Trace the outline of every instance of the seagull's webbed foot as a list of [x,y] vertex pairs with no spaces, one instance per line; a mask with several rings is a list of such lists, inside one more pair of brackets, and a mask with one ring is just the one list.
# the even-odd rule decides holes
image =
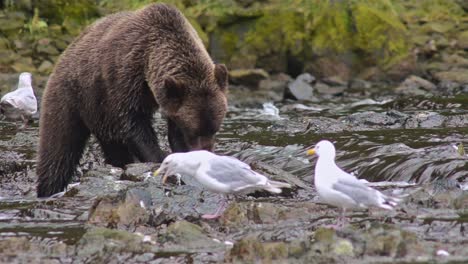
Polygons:
[[201,216],[204,219],[216,219],[220,217],[226,208],[228,203],[226,197],[222,197],[224,198],[220,200],[219,205],[219,206],[214,214],[205,214]]
[[26,129],[29,121],[29,119],[24,116],[21,116],[22,121],[23,119],[23,124],[20,126],[18,127],[17,125],[17,129],[22,130]]
[[344,207],[341,211],[336,224],[325,225],[324,227],[329,228],[331,228],[337,230],[341,229],[346,225],[347,221],[345,214],[346,213],[346,209]]

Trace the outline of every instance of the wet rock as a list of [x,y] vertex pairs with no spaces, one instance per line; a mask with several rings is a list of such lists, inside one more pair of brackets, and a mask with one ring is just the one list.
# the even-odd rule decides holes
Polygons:
[[115,195],[104,196],[97,199],[90,211],[88,222],[89,224],[101,227],[127,229],[132,228],[147,223],[149,219],[149,212],[148,208],[152,205],[151,195],[145,191],[140,189],[130,189],[132,190]]
[[5,236],[0,242],[0,263],[62,263],[70,261],[68,247],[65,243],[60,242],[49,239],[42,239],[40,243],[36,243],[26,236],[18,237],[11,237]]
[[420,112],[416,114],[411,116],[406,120],[404,124],[405,128],[415,128],[419,127],[428,128],[441,127],[444,123],[446,119],[445,117],[441,115],[434,112]]
[[[151,252],[151,245],[147,243],[144,243],[142,237],[138,235],[126,231],[104,228],[90,228],[78,242],[76,248],[77,250],[76,257],[90,262],[99,262],[117,257],[129,252],[130,256],[136,254],[146,252]],[[127,256],[125,259],[130,257]]]
[[6,151],[1,151],[0,154],[0,177],[6,177],[6,175],[21,171],[27,168],[27,164],[20,162],[23,158],[21,155],[16,152]]
[[353,79],[348,83],[348,87],[347,91],[352,92],[361,92],[364,90],[369,89],[372,87],[372,83],[361,79]]
[[[156,223],[165,223],[174,219],[199,219],[201,214],[213,213],[219,205],[221,195],[205,191],[200,187],[194,184],[186,185],[176,185],[172,186],[168,184],[163,186],[157,185],[161,181],[157,180],[157,184],[152,183],[146,190],[151,193],[155,207],[155,212],[153,221]],[[156,181],[156,179],[151,179],[152,181]]]
[[437,91],[437,89],[436,85],[420,77],[413,75],[411,75],[402,82],[395,90],[397,93],[409,95],[425,95],[429,93],[433,93]]
[[441,82],[444,81],[449,81],[458,83],[463,84],[468,84],[468,69],[464,69],[458,68],[459,69],[455,69],[448,71],[437,72],[433,74],[435,78]]
[[257,88],[260,81],[269,78],[269,75],[265,70],[261,69],[236,69],[238,70],[233,70],[229,71],[229,77],[230,81],[234,84],[240,85],[244,85],[250,88]]
[[334,229],[326,228],[319,227],[315,232],[314,237],[314,242],[311,246],[311,249],[316,252],[320,252],[320,254],[328,254],[340,256],[354,256],[354,249],[353,245],[349,240],[338,237]]
[[439,83],[436,88],[444,94],[448,94],[451,95],[460,92],[461,88],[462,88],[460,84],[449,80],[444,80],[440,82]]
[[178,221],[168,226],[167,232],[162,239],[166,240],[167,242],[175,244],[179,247],[181,247],[185,250],[194,250],[207,249],[214,250],[217,248],[224,248],[225,246],[219,243],[208,237],[204,230],[199,226],[195,224],[185,221]]
[[69,188],[65,195],[69,197],[95,197],[99,196],[103,194],[110,195],[118,193],[119,191],[128,189],[128,188],[136,185],[135,183],[128,181],[119,181],[120,176],[122,171],[117,168],[115,168],[108,166],[110,167],[99,167],[95,169],[90,170],[81,176],[79,185]]
[[464,207],[466,195],[464,191],[460,188],[459,184],[456,180],[448,179],[441,179],[433,182],[422,185],[420,188],[411,193],[407,200],[412,203],[426,208],[441,209],[463,209]]
[[384,225],[373,227],[368,231],[363,234],[366,242],[365,251],[365,255],[376,256],[403,257],[407,255],[417,255],[423,250],[419,244],[416,234],[393,227]]
[[25,156],[13,151],[4,151],[4,150],[0,152],[0,186],[2,186],[2,190],[0,193],[0,197],[21,197],[21,199],[31,196],[35,196],[35,187],[36,177],[34,172],[30,168],[36,162],[25,159]]
[[315,98],[313,97],[314,89],[312,85],[315,81],[315,77],[307,73],[302,73],[304,74],[299,75],[294,81],[288,84],[288,88],[286,89],[284,93],[284,98],[286,99],[303,100],[314,100]]
[[459,210],[465,214],[467,214],[468,212],[468,192],[464,191],[466,192],[463,192],[459,193],[459,195],[453,199],[452,204],[453,208]]
[[365,112],[361,112],[355,113],[343,118],[340,118],[343,122],[353,124],[355,127],[358,126],[362,127],[362,129],[367,129],[366,127],[384,126],[394,128],[403,126],[399,119],[389,112],[385,113],[382,113],[367,111]]
[[231,203],[226,209],[223,214],[221,218],[223,225],[233,227],[239,227],[248,224],[249,222],[248,213],[249,215],[248,208],[251,206],[249,205],[237,203]]
[[136,163],[132,164],[129,164],[125,166],[125,170],[120,179],[122,180],[126,180],[139,182],[143,181],[149,177],[152,177],[153,172],[156,171],[159,166],[159,164],[153,163]]
[[343,131],[347,129],[348,129],[348,125],[343,122],[342,121],[327,117],[316,117],[318,118],[309,119],[308,122],[307,128],[307,132],[311,132],[322,133],[330,132],[334,133]]

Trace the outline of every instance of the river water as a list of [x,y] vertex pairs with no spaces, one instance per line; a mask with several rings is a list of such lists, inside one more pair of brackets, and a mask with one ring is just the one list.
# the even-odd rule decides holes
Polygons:
[[[260,99],[256,102],[243,103],[245,95],[236,97],[230,104],[229,111],[217,139],[216,152],[236,157],[267,173],[265,169],[276,170],[280,173],[271,177],[281,180],[281,172],[288,173],[299,185],[312,187],[312,191],[305,189],[287,194],[281,204],[285,206],[292,203],[317,200],[313,188],[313,170],[316,158],[306,156],[305,152],[321,139],[327,139],[335,143],[337,150],[337,164],[347,171],[369,181],[389,183],[404,182],[420,186],[442,181],[465,188],[468,174],[468,149],[463,155],[461,144],[468,147],[468,95],[437,97],[400,97],[387,93],[381,93],[371,97],[355,96],[318,100],[314,102],[270,102]],[[15,123],[0,121],[0,241],[8,241],[13,238],[25,238],[34,246],[33,255],[48,258],[55,253],[37,253],[43,249],[63,245],[75,246],[86,231],[89,211],[101,187],[80,189],[79,195],[67,195],[61,198],[35,199],[35,176],[34,171],[38,138],[38,126],[37,121],[24,131],[17,131]],[[97,144],[92,142],[82,161],[81,174],[105,168]],[[66,250],[58,252],[59,259],[74,259],[75,255]],[[466,216],[447,218],[454,223],[466,223]],[[19,252],[29,252],[30,248],[14,247]],[[232,238],[242,236],[237,233],[225,235]],[[156,120],[156,126],[164,126],[162,120]],[[274,203],[275,199],[259,198]],[[168,147],[164,138],[163,146]],[[409,219],[404,216],[398,215],[402,219]],[[430,216],[439,219],[437,214]],[[158,131],[162,136],[165,131]]]

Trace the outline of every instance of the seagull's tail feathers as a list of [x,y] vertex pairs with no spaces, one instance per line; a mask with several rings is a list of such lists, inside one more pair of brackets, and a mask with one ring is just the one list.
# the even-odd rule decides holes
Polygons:
[[385,195],[379,192],[379,202],[378,206],[384,209],[391,210],[393,210],[398,204],[398,203],[402,201],[402,199]]
[[287,183],[270,180],[269,179],[264,187],[264,189],[270,192],[275,193],[280,193],[282,192],[281,188],[291,188],[291,185]]

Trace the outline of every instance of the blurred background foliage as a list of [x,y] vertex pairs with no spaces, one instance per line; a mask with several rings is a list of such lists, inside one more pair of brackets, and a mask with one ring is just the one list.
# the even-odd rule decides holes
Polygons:
[[[413,71],[416,53],[426,50],[429,41],[436,39],[440,47],[451,48],[450,40],[458,40],[458,35],[468,30],[467,1],[459,0],[252,0],[165,0],[180,9],[187,17],[198,32],[214,59],[228,64],[231,69],[263,68],[271,73],[284,72],[294,76],[306,71],[319,77],[339,75],[344,80],[356,75],[372,77],[378,73],[400,74],[408,68]],[[123,10],[134,10],[156,1],[146,0],[48,0],[2,0],[0,6],[0,72],[30,71],[46,74],[50,73],[59,55],[82,29],[100,17]]]

